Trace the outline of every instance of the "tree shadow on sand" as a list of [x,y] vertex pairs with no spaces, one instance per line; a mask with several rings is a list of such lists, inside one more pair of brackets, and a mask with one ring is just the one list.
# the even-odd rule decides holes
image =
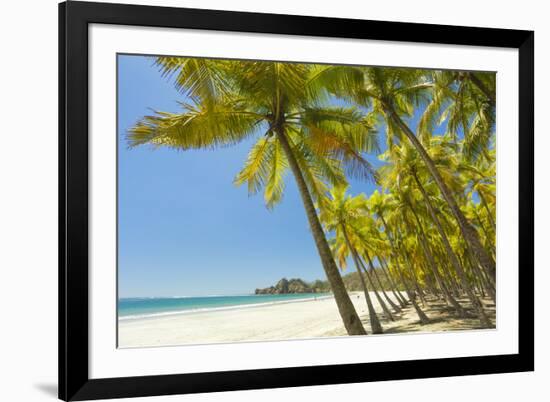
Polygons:
[[[492,328],[482,327],[480,321],[476,316],[474,310],[467,300],[463,299],[459,300],[466,314],[464,318],[458,317],[455,311],[452,307],[447,306],[445,302],[432,299],[422,308],[429,318],[431,322],[423,325],[418,318],[413,307],[409,305],[400,312],[393,314],[395,319],[394,321],[389,320],[381,315],[381,322],[384,331],[383,334],[393,334],[419,332],[440,332],[453,331],[491,329],[495,329],[495,308],[494,303],[483,300],[484,307],[493,324]],[[361,316],[363,324],[369,333],[371,334],[368,316]]]

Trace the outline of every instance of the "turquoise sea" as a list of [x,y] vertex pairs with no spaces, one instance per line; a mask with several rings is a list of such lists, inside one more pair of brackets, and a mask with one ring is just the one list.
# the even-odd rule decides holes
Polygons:
[[191,297],[125,298],[119,299],[118,306],[118,315],[120,320],[132,319],[168,315],[188,313],[200,311],[210,311],[241,308],[249,308],[259,305],[293,302],[317,298],[323,298],[330,297],[330,294],[312,293],[305,294],[257,295],[221,296]]

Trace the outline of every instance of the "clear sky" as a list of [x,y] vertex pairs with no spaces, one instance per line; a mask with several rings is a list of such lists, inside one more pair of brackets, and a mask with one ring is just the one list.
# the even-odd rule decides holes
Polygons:
[[[153,110],[177,112],[183,97],[166,78],[162,78],[150,57],[119,55],[118,141],[119,263],[119,297],[226,295],[254,293],[255,288],[270,286],[283,277],[299,277],[308,281],[325,278],[296,186],[290,172],[286,176],[286,189],[283,201],[271,211],[264,206],[262,193],[249,197],[246,186],[236,187],[232,181],[244,162],[254,138],[233,147],[215,150],[180,151],[146,146],[128,149],[125,137],[127,129]],[[375,189],[371,183],[352,181],[352,192],[369,194]],[[376,155],[366,157],[375,165],[379,165]]]

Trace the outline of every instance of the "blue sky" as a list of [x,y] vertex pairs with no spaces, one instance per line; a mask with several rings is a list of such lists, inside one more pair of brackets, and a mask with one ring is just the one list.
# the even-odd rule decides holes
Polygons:
[[[184,100],[183,95],[175,90],[171,82],[164,78],[152,64],[152,59],[141,56],[119,55],[118,112],[118,163],[119,293],[120,297],[253,294],[255,288],[270,286],[283,277],[299,277],[307,280],[326,279],[313,241],[294,180],[289,171],[286,178],[287,185],[283,201],[272,210],[265,208],[262,193],[249,197],[246,186],[236,187],[232,179],[240,169],[254,138],[233,147],[215,150],[180,151],[146,146],[128,149],[125,137],[126,131],[142,117],[155,110],[175,112],[180,110],[176,102]],[[352,193],[364,192],[369,194],[375,189],[371,183],[352,181]],[[367,158],[375,164],[380,165],[374,155]]]

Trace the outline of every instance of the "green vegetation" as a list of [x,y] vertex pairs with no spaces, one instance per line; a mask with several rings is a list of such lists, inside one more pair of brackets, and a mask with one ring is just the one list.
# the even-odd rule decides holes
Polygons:
[[[383,329],[370,299],[375,296],[387,319],[411,302],[422,324],[430,321],[422,309],[432,300],[444,300],[458,318],[474,313],[483,327],[493,327],[480,298],[495,298],[495,240],[496,182],[494,136],[496,82],[494,73],[447,71],[398,68],[345,66],[167,57],[158,57],[156,62],[162,73],[175,78],[175,83],[188,97],[180,113],[158,112],[139,121],[128,133],[129,145],[149,144],[179,149],[214,149],[235,144],[252,136],[257,137],[241,170],[235,178],[235,185],[246,184],[250,193],[263,192],[267,207],[272,208],[282,200],[285,186],[284,173],[289,170],[296,182],[327,281],[310,284],[295,279],[292,285],[296,290],[331,289],[348,335],[357,335],[366,333],[348,294],[349,290],[361,290],[365,294],[372,331],[379,334]],[[350,194],[348,178],[374,180],[379,189],[369,196]],[[365,158],[366,153],[376,153],[385,164],[376,171]],[[356,272],[341,277],[350,257]],[[385,152],[381,153],[378,140],[381,135],[386,142]],[[280,286],[289,292],[290,282]],[[472,312],[463,304],[467,299]]]

